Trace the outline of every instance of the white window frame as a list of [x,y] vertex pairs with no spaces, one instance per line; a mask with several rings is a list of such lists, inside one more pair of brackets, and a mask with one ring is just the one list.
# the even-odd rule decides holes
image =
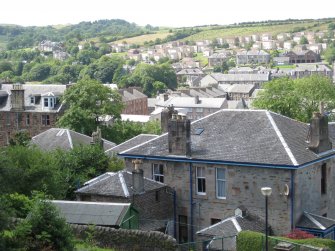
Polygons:
[[[205,167],[196,167],[196,193],[199,195],[206,195],[206,171]],[[200,180],[204,180],[204,191],[199,191],[199,182]]]
[[[157,181],[158,182],[164,183],[164,164],[153,163],[152,166],[152,176],[153,180]],[[162,168],[162,172],[160,172],[160,167]]]
[[43,108],[53,109],[55,107],[56,101],[55,97],[43,97]]
[[48,114],[42,114],[41,117],[41,122],[42,126],[49,126],[50,124],[50,115]]
[[196,112],[198,113],[202,112],[201,113],[203,112],[203,108],[202,107],[198,107],[197,109],[196,107]]
[[30,98],[30,102],[31,104],[35,104],[35,96],[31,96]]
[[[227,169],[225,168],[216,168],[215,174],[216,186],[216,198],[219,199],[226,199],[227,195],[226,182],[227,178],[226,177]],[[219,196],[218,184],[219,182],[223,182],[224,184],[225,192],[224,196]],[[218,179],[218,170],[223,170],[225,173],[225,178],[223,179]]]

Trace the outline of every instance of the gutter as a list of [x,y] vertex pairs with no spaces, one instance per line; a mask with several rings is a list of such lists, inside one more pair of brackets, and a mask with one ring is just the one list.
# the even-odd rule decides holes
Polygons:
[[291,170],[295,170],[306,167],[310,165],[324,161],[332,158],[335,156],[335,152],[332,154],[303,164],[297,165],[275,164],[258,163],[246,162],[225,161],[219,160],[194,159],[190,158],[184,157],[157,156],[140,155],[126,154],[119,154],[117,155],[126,158],[134,159],[155,160],[159,160],[175,162],[190,163],[216,164],[235,166],[256,167],[261,168],[282,169]]
[[292,191],[290,191],[291,197],[290,195],[291,203],[291,208],[290,206],[291,215],[290,219],[291,223],[291,229],[292,231],[295,227],[294,226],[294,204],[295,190],[294,181],[295,175],[295,171],[293,170],[291,170],[291,186],[290,190]]
[[194,231],[193,216],[193,166],[191,162],[189,165],[189,170],[190,188],[190,241],[193,242],[194,242],[194,238],[193,235]]

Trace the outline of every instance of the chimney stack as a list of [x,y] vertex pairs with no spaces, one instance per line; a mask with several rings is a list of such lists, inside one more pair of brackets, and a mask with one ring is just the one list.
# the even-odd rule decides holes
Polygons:
[[172,117],[172,115],[177,113],[177,111],[175,111],[173,105],[171,105],[162,110],[161,115],[161,125],[162,133],[164,133],[168,131],[168,123],[169,121]]
[[136,159],[131,162],[134,164],[134,169],[132,172],[133,191],[134,194],[139,194],[144,193],[144,176],[143,171],[144,170],[140,169],[140,165],[144,162],[143,161],[139,159]]
[[195,103],[196,104],[202,103],[201,102],[198,95],[194,97]]
[[24,109],[24,90],[22,86],[22,84],[17,83],[12,85],[11,96],[11,110],[14,111],[23,111]]
[[97,126],[97,131],[93,132],[92,135],[92,139],[91,144],[93,145],[97,145],[101,147],[102,149],[104,144],[104,143],[102,139],[101,133],[101,129],[98,127]]
[[174,114],[173,114],[171,119],[169,120],[168,127],[168,139],[169,153],[173,155],[191,156],[191,138],[190,131],[191,129],[190,120],[185,118],[187,117],[185,116]]
[[[311,120],[308,137],[307,136],[308,147],[309,149],[318,154],[326,151],[332,149],[332,144],[330,140],[329,141],[328,128],[328,117],[319,112],[314,112]],[[320,110],[323,111],[322,104],[321,104]]]

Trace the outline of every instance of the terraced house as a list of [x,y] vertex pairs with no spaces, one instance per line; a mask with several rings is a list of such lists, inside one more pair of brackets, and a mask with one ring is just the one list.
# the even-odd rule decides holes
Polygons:
[[32,137],[55,126],[56,121],[59,115],[63,113],[64,108],[60,102],[60,98],[66,89],[66,85],[37,85],[23,84],[25,85],[17,84],[0,84],[0,146],[8,145],[11,138],[17,131],[26,130]]
[[[192,123],[183,116],[175,115],[169,120],[167,133],[120,153],[125,158],[127,169],[132,169],[132,160],[141,159],[144,176],[164,183],[176,191],[176,205],[175,218],[177,239],[181,242],[194,241],[195,233],[215,223],[234,217],[237,208],[244,208],[258,219],[264,219],[265,215],[264,197],[261,192],[261,187],[272,187],[272,194],[269,200],[269,222],[274,233],[278,235],[287,233],[294,228],[300,228],[322,237],[334,238],[335,222],[331,219],[335,217],[334,186],[335,182],[334,161],[335,152],[333,147],[334,135],[333,125],[328,126],[327,118],[322,113],[315,113],[310,125],[296,121],[275,113],[263,110],[221,110]],[[243,217],[242,213],[237,217]]]

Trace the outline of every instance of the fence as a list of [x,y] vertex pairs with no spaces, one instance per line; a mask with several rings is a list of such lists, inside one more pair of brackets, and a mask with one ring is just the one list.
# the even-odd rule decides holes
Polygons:
[[[214,237],[214,238],[202,241],[186,243],[182,244],[178,244],[178,251],[236,251],[236,236],[222,237]],[[284,240],[269,236],[268,245],[269,243],[269,251],[277,251],[278,249],[274,248],[280,243],[287,243],[290,247],[284,250],[295,251],[313,251],[328,250],[326,249],[318,248],[306,245],[294,243],[286,240]],[[237,250],[240,251],[265,251],[265,236],[262,236],[261,245],[260,243],[261,249],[259,250]]]

